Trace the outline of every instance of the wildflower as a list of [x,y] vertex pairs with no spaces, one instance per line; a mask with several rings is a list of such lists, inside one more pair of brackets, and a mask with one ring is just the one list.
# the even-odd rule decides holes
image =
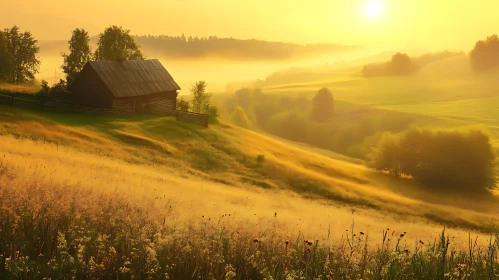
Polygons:
[[277,215],[276,211],[274,214],[274,217],[278,216]]
[[426,244],[424,242],[420,240],[419,243],[423,245]]
[[360,232],[361,235],[364,235],[364,232]]
[[253,241],[254,243],[258,243],[259,241],[256,237]]
[[306,243],[310,246],[314,244],[311,242]]
[[287,241],[286,239],[285,244],[288,245],[289,243],[288,239]]
[[404,234],[400,234],[400,238],[403,238],[404,236]]

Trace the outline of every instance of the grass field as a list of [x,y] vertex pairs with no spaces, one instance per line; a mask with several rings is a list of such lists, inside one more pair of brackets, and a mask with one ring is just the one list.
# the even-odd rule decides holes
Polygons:
[[410,77],[385,77],[366,79],[359,76],[360,69],[354,70],[348,75],[344,71],[332,72],[330,78],[325,80],[322,76],[315,81],[299,82],[268,86],[263,88],[264,92],[279,94],[296,95],[305,94],[312,96],[322,87],[329,87],[337,100],[374,106],[380,108],[423,115],[435,116],[442,119],[446,126],[464,126],[475,125],[482,126],[491,133],[494,138],[495,147],[499,147],[498,143],[499,135],[498,127],[499,123],[499,114],[496,109],[499,105],[499,73],[476,74],[471,71],[469,59],[464,55],[450,58],[430,64],[415,75]]
[[[0,279],[64,279],[68,276],[91,279],[208,279],[480,279],[493,279],[499,276],[498,248],[499,196],[477,197],[435,192],[405,179],[395,179],[372,171],[363,166],[362,161],[261,133],[253,132],[222,123],[204,129],[167,118],[143,116],[123,119],[31,112],[0,106],[0,197],[9,197],[0,201]],[[462,68],[465,58],[458,57],[430,65],[416,76],[407,78],[381,78],[368,80],[342,72],[332,79],[270,86],[263,90],[269,93],[295,95],[315,92],[322,86],[329,86],[338,100],[364,104],[392,110],[436,117],[434,125],[447,126],[482,125],[492,133],[495,146],[499,147],[498,117],[495,111],[497,83],[492,75],[476,78]]]
[[[330,155],[322,155],[272,138],[224,124],[202,129],[167,118],[140,117],[126,120],[53,114],[39,114],[1,107],[0,117],[0,194],[10,200],[1,200],[0,261],[5,264],[0,271],[7,278],[39,278],[43,275],[56,279],[64,274],[90,278],[132,277],[159,279],[167,274],[173,279],[223,277],[236,279],[322,277],[329,274],[333,279],[360,278],[419,279],[452,273],[476,275],[494,275],[497,244],[487,247],[498,222],[497,197],[472,201],[453,195],[434,194],[410,183],[374,173],[360,165],[339,160]],[[447,229],[450,245],[439,236],[444,225],[466,229]],[[471,229],[471,256],[468,233]],[[264,155],[264,160],[257,161],[257,155]]]

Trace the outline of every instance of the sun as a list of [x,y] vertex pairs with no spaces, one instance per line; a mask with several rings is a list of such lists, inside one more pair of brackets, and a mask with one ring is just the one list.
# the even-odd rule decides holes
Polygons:
[[374,19],[374,18],[378,18],[382,16],[384,11],[384,6],[381,2],[377,1],[371,1],[365,5],[365,13],[367,17]]

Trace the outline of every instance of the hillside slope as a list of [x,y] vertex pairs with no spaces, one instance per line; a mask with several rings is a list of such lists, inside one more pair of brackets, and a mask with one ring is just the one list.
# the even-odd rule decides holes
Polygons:
[[[254,132],[223,124],[204,129],[178,122],[171,118],[140,117],[127,119],[120,119],[52,114],[40,115],[3,107],[0,113],[0,136],[11,137],[9,141],[28,139],[48,143],[85,154],[146,168],[180,178],[210,181],[230,187],[239,187],[273,192],[280,191],[290,191],[305,198],[323,200],[341,207],[349,206],[398,217],[426,218],[449,226],[459,226],[488,232],[493,231],[498,221],[497,198],[481,198],[476,202],[454,195],[433,193],[429,190],[424,190],[409,181],[395,180],[383,175],[374,173],[361,165],[336,159],[320,154],[320,150],[307,151]],[[0,152],[9,153],[9,148],[4,145]],[[29,159],[30,151],[23,151]]]

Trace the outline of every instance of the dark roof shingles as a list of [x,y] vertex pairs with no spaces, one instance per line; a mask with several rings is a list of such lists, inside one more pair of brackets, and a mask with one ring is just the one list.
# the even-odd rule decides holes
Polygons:
[[180,90],[179,86],[168,72],[156,58],[152,60],[109,61],[93,61],[89,62],[90,66],[95,70],[97,74],[108,87],[116,98],[127,97],[140,96],[163,92]]

